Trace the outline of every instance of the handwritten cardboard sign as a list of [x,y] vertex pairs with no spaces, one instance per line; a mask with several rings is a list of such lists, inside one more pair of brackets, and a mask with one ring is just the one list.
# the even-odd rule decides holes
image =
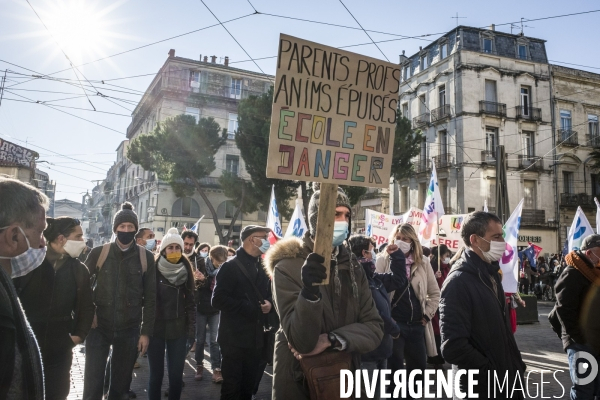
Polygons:
[[267,177],[292,180],[313,181],[355,186],[388,187],[392,159],[400,74],[398,65],[282,34],[280,38],[267,166]]

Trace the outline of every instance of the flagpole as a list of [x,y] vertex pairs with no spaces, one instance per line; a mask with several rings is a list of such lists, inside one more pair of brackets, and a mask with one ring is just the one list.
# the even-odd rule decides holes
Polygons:
[[437,226],[437,237],[436,241],[437,243],[438,255],[437,260],[438,258],[438,272],[440,272],[441,268],[440,248],[439,233],[440,225],[439,220],[437,217],[437,213],[436,212]]

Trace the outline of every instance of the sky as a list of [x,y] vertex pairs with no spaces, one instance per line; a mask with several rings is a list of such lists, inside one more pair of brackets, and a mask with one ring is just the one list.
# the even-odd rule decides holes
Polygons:
[[[513,33],[521,32],[520,21],[599,10],[600,2],[595,0],[560,2],[555,0],[537,1],[512,0],[489,2],[469,0],[417,2],[381,0],[308,0],[298,1],[252,0],[0,0],[0,77],[7,70],[4,97],[0,107],[0,137],[39,152],[38,168],[47,172],[57,184],[56,200],[66,198],[77,201],[99,181],[116,159],[116,149],[125,137],[133,109],[168,56],[169,49],[176,49],[176,56],[194,59],[204,56],[217,56],[217,63],[228,55],[231,66],[274,75],[279,34],[283,33],[335,47],[352,46],[348,50],[397,63],[403,50],[409,56],[455,27],[458,14],[459,24],[480,27],[496,24],[498,31],[511,32],[511,22],[515,23]],[[547,57],[554,63],[600,73],[600,54],[597,50],[599,12],[525,22],[524,35],[546,40]],[[297,19],[322,22],[330,25],[301,21]],[[371,41],[386,41],[375,46]]]

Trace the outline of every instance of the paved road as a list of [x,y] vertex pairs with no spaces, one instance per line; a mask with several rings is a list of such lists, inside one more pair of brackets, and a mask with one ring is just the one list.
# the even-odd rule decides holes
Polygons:
[[[542,377],[541,370],[552,371],[543,373],[544,388],[543,396],[547,398],[564,399],[569,399],[568,392],[571,386],[566,355],[563,351],[561,342],[551,329],[546,317],[552,307],[551,303],[540,302],[538,305],[539,323],[519,326],[515,336],[523,357],[528,366],[528,371],[532,371],[529,378],[527,398],[543,398],[539,388]],[[182,399],[219,399],[220,386],[211,382],[211,378],[208,348],[205,348],[204,375],[204,380],[200,382],[194,381],[195,363],[192,354],[187,357],[184,375],[185,387],[182,394]],[[83,372],[85,360],[85,355],[81,353],[78,346],[74,351],[74,359],[72,369],[72,386],[69,399],[81,399],[83,388]],[[148,379],[148,367],[147,358],[140,358],[141,367],[134,370],[132,388],[137,394],[139,399],[146,399],[146,387]],[[259,399],[271,399],[271,392],[272,372],[271,367],[267,367],[261,383],[258,395]],[[564,370],[555,375],[561,384],[554,379],[552,373],[558,370]],[[167,389],[167,375],[165,371],[165,381],[162,388]]]

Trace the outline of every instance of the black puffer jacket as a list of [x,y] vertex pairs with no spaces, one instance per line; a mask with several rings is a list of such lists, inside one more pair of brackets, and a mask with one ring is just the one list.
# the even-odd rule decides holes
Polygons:
[[[514,382],[518,372],[522,375],[526,368],[506,317],[507,307],[500,277],[498,273],[499,267],[497,263],[491,264],[485,263],[473,250],[467,249],[461,258],[455,263],[442,288],[440,306],[440,326],[442,341],[441,350],[445,360],[461,369],[477,369],[479,384],[476,390],[480,398],[487,398],[487,371],[495,371],[502,379],[508,371],[508,382]],[[492,279],[496,280],[497,294],[494,293]],[[507,394],[498,394],[498,398],[509,398]],[[461,385],[466,391],[465,382],[461,380]]]
[[214,289],[215,277],[218,271],[214,266],[209,256],[205,259],[199,257],[197,262],[198,270],[206,277],[204,281],[200,282],[196,291],[197,309],[198,312],[204,315],[213,315],[219,313],[219,310],[212,306],[211,302]]
[[[396,251],[390,256],[392,273],[372,273],[369,265],[363,261],[360,261],[366,273],[369,285],[375,304],[384,323],[384,336],[379,346],[374,350],[368,353],[361,355],[361,361],[377,361],[391,357],[393,347],[393,341],[392,337],[396,337],[400,333],[400,329],[392,317],[392,311],[388,293],[397,290],[402,291],[408,286],[408,280],[406,276],[406,267],[404,254],[400,251]],[[375,266],[372,265],[373,271]],[[369,263],[373,264],[371,260]]]

